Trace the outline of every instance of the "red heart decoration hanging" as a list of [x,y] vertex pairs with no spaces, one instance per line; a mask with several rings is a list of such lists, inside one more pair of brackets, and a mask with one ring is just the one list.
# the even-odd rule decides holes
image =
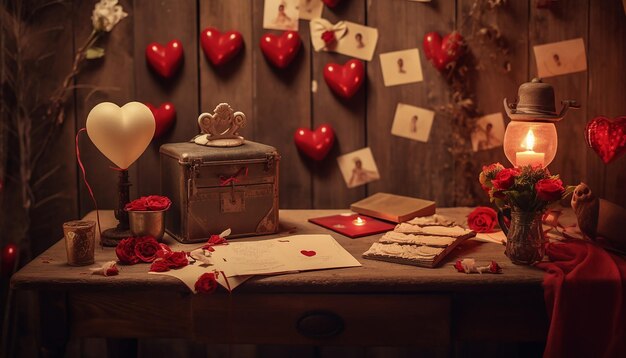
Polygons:
[[334,130],[330,124],[321,124],[314,132],[307,128],[298,128],[294,135],[294,141],[297,148],[309,157],[317,161],[324,159],[331,149],[334,143],[335,137]]
[[312,250],[302,250],[300,251],[302,255],[309,257],[315,256],[316,254],[316,252]]
[[322,0],[323,3],[327,6],[333,8],[341,1],[339,0]]
[[19,257],[19,251],[17,245],[13,243],[9,243],[2,248],[0,259],[0,271],[3,277],[7,277],[12,275],[14,270],[16,269],[16,263]]
[[437,70],[441,71],[445,69],[448,64],[458,59],[463,53],[463,46],[464,40],[462,35],[455,31],[445,36],[444,35],[443,41],[437,32],[432,32],[428,33],[424,36],[423,45],[424,54]]
[[182,63],[183,57],[183,47],[181,42],[175,39],[169,42],[164,46],[155,42],[149,44],[145,50],[146,59],[148,63],[154,71],[164,78],[171,78],[179,68]]
[[336,94],[345,98],[350,98],[356,93],[362,84],[364,79],[364,67],[361,61],[353,59],[348,61],[343,65],[332,63],[326,65],[324,69],[324,78],[328,85]]
[[285,31],[279,36],[272,34],[267,34],[263,35],[260,41],[260,47],[263,53],[269,61],[279,68],[285,68],[295,57],[301,46],[301,40],[298,32],[292,31]]
[[585,137],[588,144],[600,157],[606,165],[626,152],[626,116],[618,117],[612,120],[606,117],[601,116],[593,119],[587,123],[585,131]]
[[240,32],[234,31],[229,31],[222,34],[218,29],[210,27],[203,30],[200,36],[202,49],[209,60],[216,66],[222,65],[230,60],[240,51],[243,46],[243,38]]
[[176,112],[175,108],[173,104],[169,102],[163,102],[158,108],[149,103],[144,103],[151,111],[155,119],[155,125],[156,125],[154,134],[153,139],[157,139],[161,136],[171,128],[175,120],[176,116]]

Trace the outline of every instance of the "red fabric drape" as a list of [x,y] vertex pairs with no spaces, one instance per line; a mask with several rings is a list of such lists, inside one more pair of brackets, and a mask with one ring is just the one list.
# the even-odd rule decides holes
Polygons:
[[549,244],[545,250],[551,262],[543,262],[536,265],[546,271],[543,284],[545,301],[550,321],[550,325],[544,357],[626,357],[626,260],[619,256],[609,253],[593,242],[578,240],[567,240],[563,242]]

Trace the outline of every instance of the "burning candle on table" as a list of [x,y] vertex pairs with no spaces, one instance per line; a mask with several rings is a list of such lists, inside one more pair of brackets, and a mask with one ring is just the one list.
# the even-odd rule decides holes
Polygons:
[[530,165],[534,166],[538,165],[543,166],[545,154],[540,152],[535,152],[533,149],[535,145],[535,137],[532,130],[529,130],[527,135],[525,139],[525,145],[521,144],[528,150],[521,152],[516,152],[516,165],[517,167]]
[[367,221],[364,219],[358,216],[357,218],[353,220],[353,224],[357,226],[361,226],[365,225]]

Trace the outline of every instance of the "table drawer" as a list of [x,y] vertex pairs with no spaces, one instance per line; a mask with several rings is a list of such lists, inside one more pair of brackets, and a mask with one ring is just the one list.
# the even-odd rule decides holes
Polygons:
[[196,338],[216,342],[275,344],[288,342],[292,344],[322,344],[341,345],[345,344],[390,345],[427,345],[431,346],[446,345],[450,342],[450,298],[445,295],[410,295],[288,294],[257,295],[253,294],[234,294],[230,296],[217,295],[209,296],[197,295],[193,297],[194,334]]

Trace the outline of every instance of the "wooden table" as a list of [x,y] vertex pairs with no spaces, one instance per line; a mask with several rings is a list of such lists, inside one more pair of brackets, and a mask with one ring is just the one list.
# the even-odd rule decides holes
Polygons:
[[[42,344],[46,349],[62,346],[69,337],[109,337],[113,338],[176,337],[222,343],[339,345],[417,345],[447,347],[458,341],[543,341],[546,335],[547,323],[541,284],[543,272],[535,268],[513,265],[504,255],[502,245],[469,240],[451,254],[438,269],[427,269],[364,259],[360,257],[380,235],[351,239],[307,222],[308,218],[345,212],[341,210],[281,210],[281,233],[272,237],[298,234],[329,233],[362,263],[363,267],[317,271],[253,278],[229,294],[222,290],[212,295],[193,295],[183,283],[172,277],[147,274],[149,265],[120,266],[120,275],[111,277],[90,274],[89,267],[71,267],[67,265],[64,241],[58,242],[15,274],[11,282],[13,288],[19,290],[35,290],[55,308],[41,310]],[[495,259],[503,268],[503,275],[460,274],[451,266],[456,259],[465,257],[487,262]],[[116,259],[114,248],[96,248],[96,264]],[[450,208],[437,210],[464,223],[468,208]],[[187,250],[198,245],[181,245],[167,235],[164,241],[177,250]],[[112,211],[101,212],[102,228],[113,226]],[[91,213],[86,218],[95,220],[95,214]],[[260,240],[267,237],[257,237],[249,240]]]

